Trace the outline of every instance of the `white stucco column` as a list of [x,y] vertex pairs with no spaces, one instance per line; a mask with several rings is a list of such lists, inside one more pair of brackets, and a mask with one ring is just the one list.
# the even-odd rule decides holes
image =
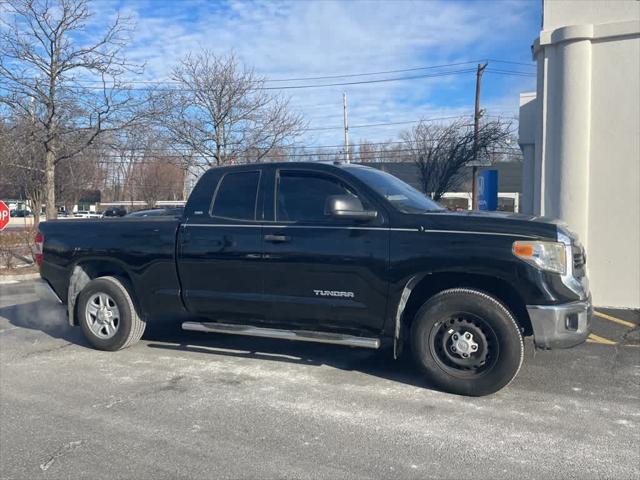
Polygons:
[[546,150],[545,137],[547,109],[546,72],[546,64],[545,49],[540,47],[539,39],[534,42],[534,57],[537,63],[537,79],[535,117],[535,125],[534,140],[535,146],[533,168],[533,190],[532,194],[533,202],[533,208],[532,213],[535,215],[543,215],[543,200],[542,202],[544,180],[543,171],[543,163]]
[[546,131],[546,148],[544,175],[544,214],[565,220],[580,237],[583,243],[587,243],[588,219],[589,160],[591,113],[591,47],[592,25],[587,25],[567,27],[554,31],[546,48],[555,50],[548,58],[548,82],[555,84],[547,89],[555,93],[547,98],[549,110],[555,117]]
[[[545,1],[543,30],[533,45],[532,52],[538,68],[536,97],[537,107],[537,131],[534,150],[533,212],[565,220],[570,229],[576,232],[587,249],[587,268],[594,305],[624,308],[640,308],[640,191],[638,182],[640,165],[640,2],[636,1]],[[520,141],[524,153],[528,142]]]

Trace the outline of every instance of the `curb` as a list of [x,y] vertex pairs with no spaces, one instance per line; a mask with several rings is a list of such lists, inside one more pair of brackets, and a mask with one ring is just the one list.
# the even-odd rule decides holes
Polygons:
[[12,282],[10,283],[18,282],[26,280],[40,279],[41,278],[39,273],[28,273],[30,274],[4,275],[0,275],[0,284],[7,283]]

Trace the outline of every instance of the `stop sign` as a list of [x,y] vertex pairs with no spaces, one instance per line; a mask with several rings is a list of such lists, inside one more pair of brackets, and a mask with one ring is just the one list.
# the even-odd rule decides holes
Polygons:
[[0,231],[4,229],[8,224],[10,219],[10,214],[8,206],[2,201],[0,199]]

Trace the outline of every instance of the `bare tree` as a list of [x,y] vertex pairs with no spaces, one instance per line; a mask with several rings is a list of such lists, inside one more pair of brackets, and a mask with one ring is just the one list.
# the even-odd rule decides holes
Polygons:
[[145,160],[147,153],[154,148],[157,133],[152,129],[133,128],[124,130],[108,136],[108,155],[106,153],[108,178],[112,188],[112,201],[134,201],[137,193],[136,186],[136,174],[138,165]]
[[147,205],[151,208],[155,207],[159,200],[180,200],[182,197],[184,181],[182,177],[183,171],[172,162],[159,156],[152,158],[148,158],[143,162],[138,164],[135,169],[136,183],[136,188],[139,198],[147,202]]
[[264,80],[249,69],[242,66],[234,55],[220,56],[206,50],[196,55],[189,55],[173,70],[172,79],[178,84],[167,98],[169,117],[165,124],[178,153],[185,155],[185,161],[193,162],[203,168],[222,164],[257,162],[295,137],[304,127],[302,116],[291,112],[288,99],[268,93],[264,88]]
[[377,145],[373,144],[373,143],[366,140],[362,140],[359,142],[358,155],[358,161],[361,163],[371,163],[379,161],[378,152]]
[[81,153],[103,133],[133,123],[137,118],[137,108],[141,102],[139,96],[133,95],[121,78],[126,73],[140,73],[140,69],[128,63],[122,55],[129,24],[127,20],[117,17],[92,44],[78,40],[92,16],[85,0],[9,0],[0,35],[0,79],[4,83],[0,103],[16,112],[34,113],[40,127],[40,141],[43,146],[44,187],[47,219],[57,217],[55,193],[55,171],[58,164]]
[[480,125],[476,138],[474,134],[473,126],[465,122],[459,121],[446,125],[435,125],[422,122],[410,130],[402,134],[402,138],[406,144],[405,148],[409,150],[408,156],[415,162],[419,170],[422,190],[436,201],[440,199],[444,193],[456,190],[465,180],[463,172],[466,165],[475,158],[476,150],[479,158],[487,157],[493,150],[504,145],[509,136],[509,125],[496,121],[487,122]]
[[56,197],[60,203],[63,203],[67,212],[71,212],[81,199],[91,192],[99,191],[105,173],[100,165],[100,154],[93,150],[87,150],[82,153],[59,164],[56,170]]
[[4,192],[12,192],[8,195],[17,196],[27,199],[30,207],[34,213],[34,222],[37,228],[40,213],[44,198],[43,179],[44,181],[43,148],[41,143],[37,141],[37,128],[32,118],[21,115],[8,118],[0,126],[0,168],[3,173],[0,188]]

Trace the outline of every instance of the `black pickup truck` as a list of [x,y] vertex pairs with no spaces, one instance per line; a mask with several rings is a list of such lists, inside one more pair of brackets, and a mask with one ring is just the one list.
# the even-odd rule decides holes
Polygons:
[[67,307],[70,325],[79,325],[92,345],[101,350],[117,350],[131,345],[141,338],[147,322],[168,316],[187,330],[247,335],[336,344],[375,349],[386,347],[397,357],[404,346],[409,347],[420,369],[440,389],[466,395],[487,395],[507,385],[519,371],[523,357],[523,336],[532,336],[539,348],[564,348],[584,342],[590,330],[591,302],[585,271],[585,254],[576,237],[562,224],[549,219],[497,213],[449,212],[394,176],[370,167],[344,164],[276,163],[215,168],[206,172],[193,190],[182,216],[41,222],[37,241],[41,245],[40,274]]

